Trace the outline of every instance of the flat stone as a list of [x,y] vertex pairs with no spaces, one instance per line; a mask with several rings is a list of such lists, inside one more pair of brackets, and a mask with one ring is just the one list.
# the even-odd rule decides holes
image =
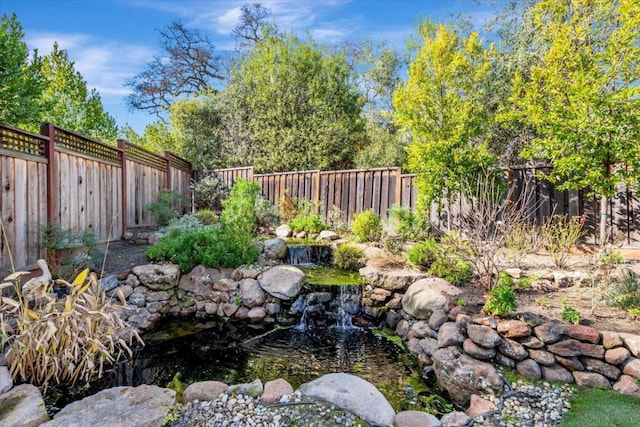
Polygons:
[[631,352],[635,357],[640,357],[640,335],[638,335],[627,333],[619,333],[620,338],[623,340],[624,344]]
[[215,400],[221,393],[226,393],[230,389],[228,385],[218,381],[203,381],[190,384],[184,391],[182,403],[185,404],[194,400],[207,401]]
[[472,323],[480,325],[489,327],[493,329],[497,329],[498,325],[498,322],[494,317],[490,316],[484,316],[486,317],[473,318]]
[[441,427],[442,425],[439,419],[433,415],[420,411],[416,411],[413,410],[409,411],[403,411],[396,414],[394,421],[394,427]]
[[519,361],[524,359],[528,356],[528,352],[522,345],[517,342],[513,340],[508,339],[504,339],[498,347],[498,351],[504,355],[514,360]]
[[624,394],[640,398],[640,387],[632,377],[627,375],[622,375],[618,380],[613,386],[613,389],[623,394]]
[[270,268],[259,275],[257,279],[262,289],[272,296],[285,300],[289,300],[294,298],[300,293],[305,276],[303,272],[299,268],[288,265],[283,265]]
[[395,412],[384,396],[370,383],[354,375],[343,373],[331,373],[302,385],[299,390],[303,396],[315,399],[320,399],[352,413],[361,418],[369,424],[384,426],[390,425],[394,422]]
[[595,344],[599,343],[600,339],[600,335],[598,331],[594,328],[588,326],[580,325],[571,325],[567,328],[566,333],[569,337],[583,341],[589,342]]
[[142,284],[149,288],[149,289],[159,291],[171,289],[177,287],[180,274],[179,266],[174,264],[149,264],[147,265],[137,266],[132,269],[132,273],[136,275]]
[[263,392],[261,398],[262,401],[267,404],[271,404],[277,402],[282,396],[287,395],[291,395],[294,391],[292,386],[285,380],[281,378],[265,383]]
[[49,418],[47,414],[44,401],[39,389],[35,386],[30,384],[21,384],[0,395],[0,425],[5,426],[36,427],[41,425],[46,422]]
[[496,354],[496,350],[492,348],[485,348],[480,346],[475,343],[468,337],[463,343],[463,349],[465,353],[472,357],[476,359],[483,360],[490,360],[494,358]]
[[532,331],[530,326],[526,323],[522,321],[518,320],[509,320],[505,321],[501,321],[498,323],[497,330],[501,335],[507,338],[515,338],[526,337],[530,336]]
[[550,366],[541,366],[542,378],[546,380],[551,382],[570,383],[574,383],[574,378],[571,372],[559,365],[555,364]]
[[602,340],[602,344],[605,349],[610,349],[621,346],[624,344],[621,338],[617,332],[607,331],[601,331]]
[[468,425],[471,423],[471,419],[468,415],[463,412],[458,411],[454,411],[443,415],[440,421],[442,423],[442,427],[463,427]]
[[637,379],[640,379],[640,359],[634,358],[629,359],[624,365],[623,369],[623,373]]
[[567,339],[547,346],[547,350],[553,353],[564,357],[579,356],[580,355],[597,358],[603,358],[605,353],[604,347],[600,345],[584,343],[573,339]]
[[111,426],[124,425],[147,427],[161,426],[169,408],[175,402],[175,391],[152,385],[142,385],[137,387],[116,387],[100,391],[93,395],[65,406],[60,412],[55,415],[53,420],[41,425],[45,427],[96,426],[105,425],[106,419]]
[[611,389],[612,387],[610,382],[602,375],[598,373],[587,372],[583,372],[575,371],[573,375],[577,384],[582,386],[586,386],[604,389]]
[[556,355],[555,356],[557,363],[564,367],[570,371],[584,371],[584,366],[580,360],[576,357],[564,357]]
[[340,239],[339,235],[333,231],[329,230],[324,230],[319,233],[318,239],[321,240],[331,240],[331,241]]
[[10,372],[7,366],[0,366],[0,395],[10,390],[13,386],[13,380],[10,374]]
[[481,397],[473,393],[470,398],[470,403],[468,409],[464,412],[468,417],[473,418],[485,413],[495,410],[495,405],[489,400]]
[[228,392],[232,394],[241,394],[250,396],[254,398],[257,398],[261,396],[264,390],[263,383],[259,378],[250,383],[244,383],[232,385],[229,386]]
[[534,329],[534,333],[536,337],[546,344],[554,343],[560,340],[561,337],[564,332],[564,327],[562,324],[555,322],[549,322],[536,326]]
[[541,365],[546,366],[550,366],[556,363],[554,355],[552,353],[542,350],[531,349],[529,352],[529,357]]
[[542,373],[539,364],[532,359],[526,359],[516,364],[516,369],[518,373],[526,378],[533,379],[539,379],[542,377]]
[[525,347],[535,349],[540,349],[544,347],[544,343],[536,337],[532,336],[527,336],[529,337],[522,338],[519,342]]
[[631,355],[630,351],[624,347],[617,347],[606,350],[605,355],[605,361],[613,365],[619,365],[626,361]]
[[621,373],[620,369],[601,360],[587,357],[582,357],[581,359],[585,367],[585,370],[589,372],[595,372],[603,375],[611,380],[617,380]]
[[448,322],[442,325],[438,333],[438,337],[437,339],[439,348],[448,347],[454,345],[460,346],[464,342],[465,338],[460,331],[456,323]]
[[476,325],[472,324],[467,326],[467,334],[469,338],[476,344],[482,347],[487,348],[494,348],[499,345],[502,341],[502,337],[494,330],[486,326]]
[[385,271],[377,269],[373,267],[368,266],[360,269],[359,273],[363,278],[367,284],[393,291],[405,291],[413,283],[421,279],[429,277],[429,275],[425,273],[417,272],[414,270],[403,270]]

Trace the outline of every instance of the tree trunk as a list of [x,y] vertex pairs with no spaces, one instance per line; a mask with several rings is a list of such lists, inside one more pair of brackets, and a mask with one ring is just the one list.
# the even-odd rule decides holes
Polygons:
[[608,197],[604,196],[601,196],[600,205],[600,224],[599,237],[600,245],[603,246],[606,244],[609,237],[608,234],[607,222],[608,214]]

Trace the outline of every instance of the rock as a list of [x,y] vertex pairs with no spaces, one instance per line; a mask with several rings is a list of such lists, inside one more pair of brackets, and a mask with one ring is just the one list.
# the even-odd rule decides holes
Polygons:
[[483,360],[490,360],[494,358],[496,354],[496,350],[492,348],[485,348],[478,345],[471,340],[472,339],[467,338],[463,343],[463,349],[465,353],[472,357],[476,359]]
[[428,323],[431,328],[437,331],[446,321],[447,323],[448,317],[446,311],[442,309],[438,309],[433,311],[433,312],[429,318]]
[[179,266],[174,264],[149,264],[147,265],[137,266],[132,269],[132,273],[136,275],[142,284],[152,290],[160,291],[174,288],[178,285],[179,273]]
[[583,357],[581,359],[585,367],[586,371],[599,373],[603,375],[611,380],[617,380],[621,373],[620,369],[614,366],[604,362],[602,360],[593,358]]
[[243,306],[243,307],[238,308],[236,312],[233,314],[234,318],[239,319],[247,319],[248,316],[251,309],[250,309],[247,307]]
[[541,379],[542,373],[539,364],[532,359],[526,359],[516,364],[516,369],[519,374],[526,378],[533,379]]
[[494,330],[488,327],[479,325],[472,325],[467,326],[467,334],[470,339],[476,344],[485,348],[494,348],[498,346],[502,341],[501,336]]
[[284,239],[285,238],[290,237],[293,233],[292,229],[287,225],[285,224],[281,224],[283,225],[278,226],[275,231],[277,237]]
[[224,278],[219,279],[213,282],[213,290],[216,291],[230,293],[237,291],[238,283],[234,281]]
[[142,385],[137,387],[116,387],[100,391],[93,395],[65,406],[59,413],[55,415],[53,420],[42,425],[48,427],[60,426],[58,427],[105,425],[106,419],[111,426],[119,425],[125,425],[145,427],[154,427],[162,425],[162,421],[166,415],[169,407],[175,402],[175,391],[152,385]]
[[507,269],[502,270],[512,278],[517,280],[521,278],[522,276],[522,270],[519,268],[505,268]]
[[468,425],[471,423],[471,419],[468,415],[463,412],[457,411],[453,411],[442,416],[440,422],[442,423],[442,427],[463,427]]
[[306,295],[306,299],[309,304],[320,304],[331,301],[333,297],[333,295],[329,292],[312,292]]
[[196,400],[203,401],[208,401],[216,399],[221,393],[225,393],[229,389],[228,385],[218,381],[203,381],[190,384],[184,391],[182,401],[183,404]]
[[573,383],[574,379],[573,375],[568,370],[557,364],[549,366],[541,366],[542,378],[548,381],[554,382],[569,383]]
[[151,292],[146,294],[146,301],[147,303],[152,302],[158,302],[167,301],[170,297],[171,295],[166,291],[158,291],[156,292]]
[[338,234],[330,230],[325,230],[321,231],[318,237],[319,240],[329,240],[331,241],[339,239],[340,237]]
[[387,326],[391,329],[395,329],[398,324],[402,319],[400,315],[396,312],[392,311],[388,311],[385,315],[385,322]]
[[640,398],[640,387],[632,377],[627,375],[622,375],[618,380],[613,386],[613,389],[623,394],[624,394]]
[[465,412],[466,415],[472,418],[477,416],[495,410],[495,405],[489,400],[483,398],[473,393],[470,398],[470,404],[468,408]]
[[561,336],[564,332],[564,328],[562,324],[555,322],[547,322],[535,327],[534,329],[534,333],[540,340],[546,344],[554,343],[560,340]]
[[197,297],[209,297],[212,291],[214,283],[225,278],[218,269],[205,267],[201,265],[198,265],[190,272],[181,278],[179,284],[179,289],[192,293]]
[[232,394],[241,394],[250,396],[254,398],[257,398],[261,396],[264,390],[262,382],[259,378],[250,383],[245,383],[233,385],[229,386],[228,392]]
[[557,355],[555,356],[557,363],[564,367],[570,371],[584,371],[584,366],[580,360],[576,357],[568,357],[566,358]]
[[461,333],[458,327],[454,322],[448,322],[443,324],[439,330],[437,339],[439,348],[447,347],[456,345],[459,346],[463,344],[465,337]]
[[394,293],[394,295],[385,305],[388,309],[393,310],[400,310],[402,307],[402,294]]
[[623,369],[623,373],[637,379],[640,379],[640,359],[632,358],[630,360],[625,363]]
[[303,272],[297,267],[286,265],[270,268],[259,275],[257,279],[262,289],[272,296],[285,300],[289,300],[296,297],[300,293],[305,276]]
[[607,331],[601,331],[602,340],[602,344],[605,349],[610,349],[624,345],[622,339],[617,332]]
[[417,355],[423,352],[423,350],[420,344],[421,339],[413,337],[409,339],[406,343],[407,350],[411,353],[415,355]]
[[582,386],[586,386],[605,389],[611,389],[612,387],[609,381],[602,375],[597,373],[584,372],[574,371],[573,375],[577,384]]
[[307,232],[303,230],[295,234],[295,237],[299,239],[303,239],[307,237]]
[[411,270],[402,270],[384,271],[371,267],[367,267],[360,268],[359,273],[363,278],[367,284],[393,291],[404,291],[413,283],[421,279],[429,277],[427,273],[422,273]]
[[266,303],[265,308],[267,315],[272,315],[279,314],[281,311],[281,305],[278,303]]
[[570,337],[582,341],[586,341],[591,343],[596,344],[600,341],[600,335],[598,331],[594,328],[582,325],[570,325],[567,329],[566,334]]
[[411,326],[411,330],[416,338],[423,338],[432,336],[433,331],[428,325],[426,321],[420,321],[415,323]]
[[287,254],[287,244],[283,238],[277,238],[263,241],[263,247],[264,253],[267,259],[272,260],[281,260],[286,258]]
[[490,316],[484,316],[486,317],[475,318],[471,321],[475,324],[476,324],[489,327],[493,329],[497,329],[498,325],[497,321],[494,317]]
[[106,292],[108,292],[118,287],[119,283],[118,279],[116,275],[112,274],[112,275],[107,276],[100,279],[99,282],[100,287]]
[[524,359],[529,355],[526,349],[516,341],[508,339],[504,339],[498,347],[498,351],[504,355],[512,359],[519,361]]
[[518,320],[508,320],[499,322],[497,328],[498,333],[507,338],[514,338],[527,337],[531,335],[531,327],[526,323],[522,321]]
[[494,366],[488,363],[478,361],[462,353],[458,347],[450,346],[436,351],[433,356],[433,366],[439,385],[446,390],[456,405],[464,407],[468,405],[472,394],[481,394],[492,393],[498,395],[503,391],[503,383]]
[[49,419],[45,407],[45,403],[39,390],[36,386],[28,384],[21,384],[0,395],[0,425],[5,426],[35,427],[41,425]]
[[556,363],[554,355],[552,353],[542,350],[537,350],[533,349],[528,351],[529,357],[541,365],[546,366],[550,366]]
[[515,369],[516,362],[512,359],[500,353],[496,353],[495,359],[497,364],[513,369]]
[[442,425],[439,419],[433,415],[420,411],[411,410],[409,411],[403,411],[396,414],[394,421],[394,427],[441,427]]
[[420,339],[419,344],[422,349],[427,355],[432,356],[439,347],[438,345],[438,341],[435,339],[427,337],[428,338]]
[[292,394],[294,390],[290,384],[285,380],[280,378],[275,380],[265,383],[264,388],[261,399],[264,403],[269,404],[277,402],[283,396]]
[[410,323],[405,319],[401,319],[398,323],[395,329],[396,334],[402,338],[405,339],[410,329]]
[[129,296],[128,301],[129,303],[138,307],[143,307],[146,303],[146,295],[141,293],[135,292]]
[[621,338],[625,345],[631,352],[635,357],[640,357],[640,335],[636,335],[628,333],[619,333],[619,337]]
[[449,320],[454,321],[456,321],[459,315],[464,314],[464,315],[468,315],[466,307],[462,306],[456,306],[449,310],[449,311],[447,315]]
[[242,304],[250,308],[255,307],[261,306],[266,300],[266,293],[261,287],[258,281],[254,279],[242,279],[239,283],[239,294],[238,294],[241,298]]
[[251,321],[255,322],[262,321],[267,315],[265,308],[261,307],[252,307],[247,314],[247,318]]
[[[564,357],[568,357],[584,355],[587,348],[583,346],[589,346],[589,345],[573,339],[566,339],[546,347],[551,352],[557,355]],[[602,347],[602,354],[600,357],[604,357],[604,348]]]
[[418,319],[428,319],[435,310],[444,310],[448,304],[449,298],[459,296],[463,292],[445,280],[440,278],[428,278],[419,280],[410,285],[402,299],[402,306],[404,311]]
[[626,361],[631,355],[630,351],[623,347],[616,347],[618,348],[613,348],[605,351],[605,361],[613,365],[619,365]]
[[[468,326],[471,322],[471,318],[469,315],[465,314],[460,314],[456,317],[455,322],[457,326],[458,326],[461,331],[466,331]],[[485,326],[477,325],[473,326],[483,327]]]
[[370,383],[354,375],[343,373],[331,373],[302,385],[299,390],[303,396],[315,399],[320,399],[347,411],[351,412],[368,423],[374,425],[388,426],[394,422],[395,412],[384,396]]
[[524,347],[535,349],[540,349],[544,347],[544,343],[540,340],[537,338],[533,336],[529,336],[524,338],[519,341]]
[[5,366],[0,366],[0,395],[10,390],[13,386],[13,381],[8,368]]
[[238,309],[238,308],[239,307],[234,304],[228,303],[220,303],[218,307],[217,314],[220,317],[230,317],[234,315]]
[[215,315],[218,309],[218,304],[214,302],[208,302],[206,303],[205,303],[204,307],[206,314],[211,315]]

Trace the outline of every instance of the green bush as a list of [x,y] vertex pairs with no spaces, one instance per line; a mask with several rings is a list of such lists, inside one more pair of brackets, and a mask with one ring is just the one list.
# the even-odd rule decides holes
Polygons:
[[423,270],[428,270],[432,263],[438,258],[441,253],[440,245],[432,238],[429,238],[424,241],[416,244],[407,252],[407,257],[410,263],[416,268]]
[[197,182],[193,183],[191,186],[192,191],[193,191],[196,208],[201,209],[220,210],[222,205],[222,201],[229,196],[229,190],[221,179],[213,176],[208,176]]
[[362,265],[363,251],[359,248],[350,244],[342,244],[335,249],[333,256],[333,264],[337,267],[344,270],[355,271],[359,269]]
[[483,309],[487,313],[498,316],[502,316],[514,312],[517,308],[516,293],[508,286],[503,286],[495,286],[489,293],[487,297],[487,300]]
[[418,216],[408,208],[395,205],[390,209],[390,214],[392,219],[395,220],[395,231],[397,235],[406,239],[415,240],[421,240],[427,238],[431,229],[431,226],[428,220],[422,216]]
[[621,274],[612,284],[605,293],[605,300],[611,305],[625,310],[636,309],[640,308],[640,283],[638,274],[631,270],[625,268]]
[[182,273],[189,273],[196,265],[201,264],[207,267],[224,268],[235,268],[241,265],[254,263],[259,254],[259,250],[253,243],[251,234],[225,226],[207,227],[193,229],[188,229],[180,233],[170,233],[148,250],[147,257],[153,261],[168,261],[179,265]]
[[365,242],[378,241],[382,234],[382,223],[380,217],[371,210],[369,209],[355,215],[351,228],[358,241]]
[[224,207],[220,219],[222,223],[231,228],[239,230],[246,233],[253,233],[256,229],[257,225],[256,206],[256,202],[261,190],[260,184],[239,177],[234,184],[229,196],[223,203]]
[[171,221],[178,218],[179,214],[176,207],[179,204],[183,197],[179,194],[164,189],[157,197],[157,201],[153,203],[148,204],[147,207],[151,214],[156,219],[157,227],[164,227],[170,224]]
[[577,244],[581,238],[586,233],[583,229],[583,217],[577,217],[570,218],[564,215],[553,215],[541,226],[541,233],[545,245],[556,267],[560,268],[564,267],[569,259],[571,251]]
[[303,213],[298,215],[288,224],[294,232],[299,232],[304,231],[310,234],[317,233],[329,227],[321,221],[319,215],[312,213]]
[[256,218],[257,222],[260,227],[271,227],[280,222],[280,217],[279,208],[271,203],[269,200],[260,195],[256,199],[255,206],[255,210]]
[[561,302],[563,306],[563,310],[561,314],[562,319],[566,320],[568,322],[576,325],[580,323],[581,317],[580,312],[573,308],[568,306],[567,299],[562,297]]
[[195,217],[200,221],[202,225],[212,225],[218,223],[218,217],[213,210],[209,209],[200,209],[194,213]]
[[498,273],[498,277],[495,286],[505,286],[512,287],[515,283],[514,279],[510,276],[508,272],[507,272],[503,270]]
[[467,262],[458,258],[450,258],[442,256],[435,259],[432,263],[428,271],[434,276],[443,278],[454,285],[459,286],[468,283],[471,276],[471,265]]

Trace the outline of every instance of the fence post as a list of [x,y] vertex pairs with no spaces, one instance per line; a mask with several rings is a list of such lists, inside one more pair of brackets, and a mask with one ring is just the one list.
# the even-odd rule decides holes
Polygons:
[[320,210],[321,188],[321,172],[320,170],[316,170],[316,187],[314,204],[315,206],[315,213],[319,215],[320,214]]
[[123,234],[127,232],[127,211],[128,213],[127,204],[127,187],[126,146],[126,141],[122,139],[117,139],[117,146],[121,151],[121,175],[122,181],[121,185],[122,189],[122,219],[121,217]]
[[52,224],[57,223],[56,204],[55,195],[56,197],[56,187],[57,183],[55,171],[55,128],[53,124],[46,123],[41,125],[40,132],[43,136],[48,136],[48,141],[45,150],[45,156],[47,159],[47,186],[46,190],[47,218],[47,222]]
[[164,151],[164,156],[166,164],[166,181],[165,188],[170,191],[172,191],[171,170],[171,166],[170,159],[171,155],[168,151]]
[[[402,168],[398,166],[396,173],[396,205],[401,206],[402,184]],[[390,208],[393,206],[389,206]]]

